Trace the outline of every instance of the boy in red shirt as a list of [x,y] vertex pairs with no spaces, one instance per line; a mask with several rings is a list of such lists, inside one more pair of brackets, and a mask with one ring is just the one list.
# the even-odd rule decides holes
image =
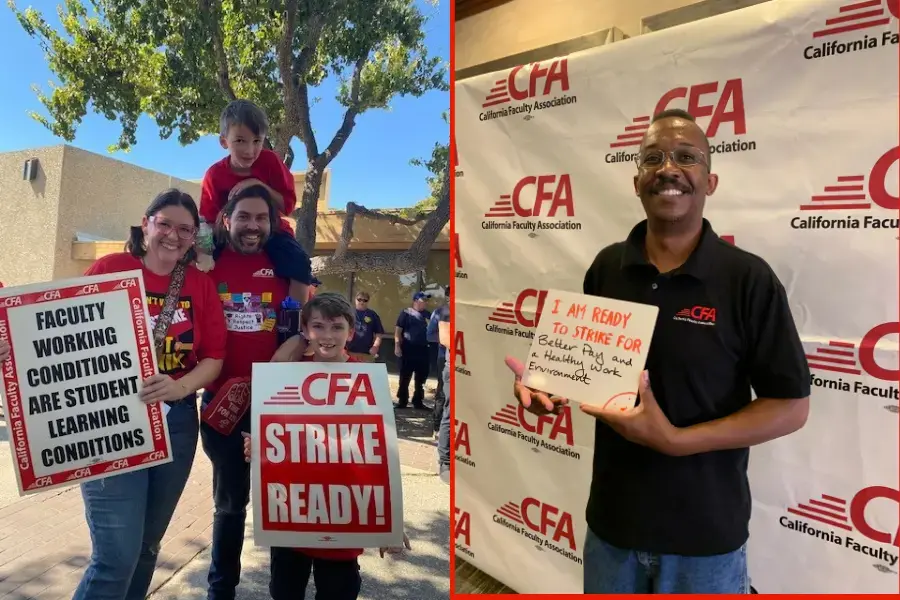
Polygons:
[[[340,600],[357,600],[361,587],[358,558],[363,553],[363,549],[328,549],[272,548],[270,556],[271,566],[270,595],[273,600],[301,600],[306,597],[306,590],[311,572],[316,583],[317,599]],[[313,355],[302,356],[301,361],[334,362],[358,362],[344,352],[347,341],[352,337],[355,323],[355,312],[346,299],[338,294],[325,292],[316,296],[303,306],[301,313],[301,327]],[[244,452],[246,461],[250,463],[251,451],[251,436],[244,433]],[[401,553],[403,548],[379,548],[380,555]],[[409,538],[404,533],[404,547],[410,549]]]
[[[230,195],[250,186],[261,185],[268,190],[281,217],[294,211],[296,204],[296,194],[293,176],[276,153],[262,146],[268,131],[268,120],[261,108],[246,100],[234,100],[224,109],[220,121],[220,145],[229,152],[228,156],[212,165],[207,171],[202,181],[199,211],[202,218],[212,226],[217,220]],[[272,222],[272,234],[264,249],[273,263],[275,276],[290,280],[289,296],[303,303],[307,301],[308,289],[312,275],[310,258],[296,240],[288,222],[282,217],[279,228]],[[217,247],[213,253],[214,258],[218,258],[221,247]]]

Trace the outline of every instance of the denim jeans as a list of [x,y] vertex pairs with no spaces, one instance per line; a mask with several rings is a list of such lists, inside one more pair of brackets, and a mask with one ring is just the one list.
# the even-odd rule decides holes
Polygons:
[[584,594],[750,594],[750,589],[747,568],[746,544],[734,552],[722,555],[698,557],[671,555],[660,555],[644,552],[619,549],[599,539],[589,528],[584,547]]
[[451,417],[450,403],[452,396],[450,386],[450,362],[445,361],[442,377],[445,395],[443,403],[443,412],[440,423],[438,445],[439,461],[440,465],[450,466],[451,460],[450,437]]
[[173,461],[167,464],[87,482],[81,485],[87,523],[92,541],[91,560],[72,600],[142,600],[146,598],[156,565],[161,542],[183,491],[192,467],[198,440],[198,416],[195,397],[172,406],[167,417]]
[[[213,523],[211,558],[208,576],[208,600],[234,600],[240,579],[242,552],[248,504],[250,500],[250,465],[245,462],[241,431],[250,432],[251,414],[249,410],[229,436],[224,436],[204,423],[199,427],[204,451],[212,463],[213,479],[212,483],[215,509]],[[210,392],[204,392],[203,407],[214,397]]]

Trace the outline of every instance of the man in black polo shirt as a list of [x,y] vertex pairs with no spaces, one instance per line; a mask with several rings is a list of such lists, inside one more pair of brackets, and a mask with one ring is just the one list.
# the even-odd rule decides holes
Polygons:
[[[747,475],[749,448],[794,432],[804,426],[809,410],[809,369],[783,286],[765,261],[720,239],[702,215],[705,199],[715,192],[719,178],[710,172],[709,140],[687,112],[670,110],[657,115],[642,142],[634,184],[648,218],[633,229],[627,240],[602,249],[584,276],[583,293],[659,306],[660,311],[639,390],[639,406],[629,413],[606,413],[598,407],[582,405],[580,410],[597,418],[593,475],[586,515],[589,528],[584,548],[584,593],[749,593],[746,554],[752,500]],[[522,363],[507,357],[507,363],[516,374],[515,394],[524,407],[538,414],[556,410],[567,401],[522,386]],[[751,387],[758,398],[751,403]]]

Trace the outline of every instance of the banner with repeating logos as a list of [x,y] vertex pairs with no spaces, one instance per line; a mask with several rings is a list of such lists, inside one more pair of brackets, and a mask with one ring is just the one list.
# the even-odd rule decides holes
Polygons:
[[750,471],[754,502],[749,550],[751,583],[761,593],[896,593],[900,568],[898,465],[898,186],[898,57],[900,0],[776,0],[747,9],[587,51],[466,80],[456,85],[456,327],[455,332],[456,470],[455,545],[457,555],[521,593],[582,592],[584,514],[591,475],[594,423],[577,411],[540,419],[518,409],[504,355],[526,356],[548,288],[580,292],[584,273],[600,248],[621,240],[644,215],[633,188],[634,158],[653,114],[667,108],[684,108],[696,116],[713,145],[712,168],[720,177],[718,192],[707,200],[706,215],[719,235],[768,261],[786,288],[812,371],[812,406],[807,426],[794,435],[752,449]]

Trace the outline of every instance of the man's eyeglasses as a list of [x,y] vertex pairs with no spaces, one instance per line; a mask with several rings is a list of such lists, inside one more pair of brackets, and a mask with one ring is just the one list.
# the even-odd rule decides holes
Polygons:
[[174,226],[169,222],[161,220],[156,217],[151,217],[149,220],[153,222],[157,229],[162,235],[166,236],[174,229],[178,238],[185,240],[190,240],[194,238],[197,231],[195,227],[182,225],[178,226]]
[[696,149],[680,148],[669,152],[665,152],[661,150],[649,150],[637,156],[635,160],[637,164],[638,168],[653,169],[661,168],[665,163],[668,157],[677,166],[681,168],[691,168],[700,165],[706,166],[708,164],[704,153]]

